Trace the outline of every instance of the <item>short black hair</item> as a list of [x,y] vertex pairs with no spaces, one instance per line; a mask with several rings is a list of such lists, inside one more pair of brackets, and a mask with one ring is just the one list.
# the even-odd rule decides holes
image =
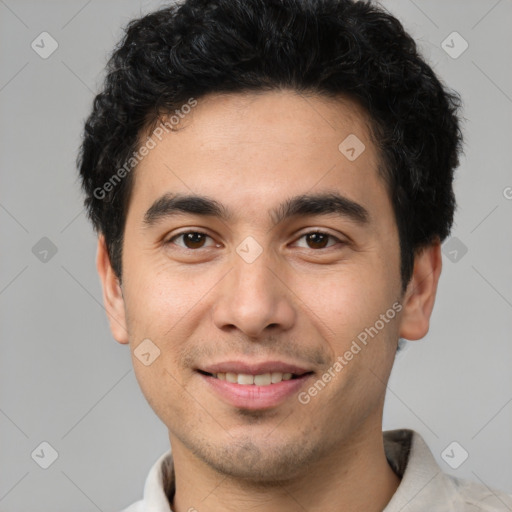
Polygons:
[[342,0],[185,0],[131,21],[109,60],[103,89],[94,99],[92,112],[87,120],[77,162],[86,196],[85,205],[96,230],[104,235],[112,267],[119,280],[122,276],[122,249],[125,220],[133,184],[134,155],[149,127],[188,103],[211,93],[261,92],[284,89],[354,100],[369,113],[371,135],[382,159],[379,171],[385,181],[392,203],[400,240],[402,292],[412,276],[415,252],[431,243],[444,240],[450,232],[456,205],[452,184],[462,144],[462,135],[459,123],[460,96],[443,85],[419,53],[416,44],[397,19],[383,8],[366,1]]

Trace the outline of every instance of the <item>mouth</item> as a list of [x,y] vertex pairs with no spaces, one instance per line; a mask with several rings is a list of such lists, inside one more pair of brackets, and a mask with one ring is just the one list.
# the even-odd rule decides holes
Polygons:
[[280,362],[267,362],[259,364],[248,364],[232,361],[195,369],[197,373],[211,392],[225,403],[238,409],[259,410],[274,408],[293,398],[312,376],[314,372],[294,365]]
[[284,373],[282,372],[270,372],[254,375],[247,373],[221,372],[215,373],[209,373],[201,370],[197,370],[202,374],[222,381],[226,381],[230,383],[248,386],[269,386],[277,384],[283,381],[298,379],[305,375],[313,374],[313,372],[306,372],[300,375],[289,372]]

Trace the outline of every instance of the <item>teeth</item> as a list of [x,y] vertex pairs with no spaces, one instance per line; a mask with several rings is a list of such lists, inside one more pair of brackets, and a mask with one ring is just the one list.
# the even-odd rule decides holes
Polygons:
[[254,384],[260,386],[266,386],[271,384],[271,376],[270,372],[265,374],[259,375],[254,376]]
[[250,385],[254,384],[254,377],[253,375],[243,374],[238,374],[238,381],[237,379],[238,384],[245,385]]
[[283,374],[279,372],[273,372],[271,375],[271,381],[273,384],[276,383],[281,382],[283,379]]
[[287,373],[275,372],[256,375],[244,374],[237,374],[228,372],[226,373],[219,373],[212,375],[220,380],[225,380],[231,383],[237,383],[241,385],[248,385],[267,386],[272,384],[276,384],[282,381],[291,380],[293,376],[292,373]]

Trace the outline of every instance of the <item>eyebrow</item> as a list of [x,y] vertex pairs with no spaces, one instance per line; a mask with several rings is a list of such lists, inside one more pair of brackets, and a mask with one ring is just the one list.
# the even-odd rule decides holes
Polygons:
[[[274,226],[291,217],[300,216],[327,215],[335,213],[342,217],[352,220],[361,225],[369,224],[370,218],[368,210],[360,204],[335,192],[326,193],[300,195],[288,199],[269,212],[270,217]],[[162,219],[183,213],[218,218],[227,223],[233,218],[233,214],[226,206],[214,199],[207,196],[197,195],[173,194],[167,193],[155,201],[145,213],[143,223],[145,227],[151,227]]]

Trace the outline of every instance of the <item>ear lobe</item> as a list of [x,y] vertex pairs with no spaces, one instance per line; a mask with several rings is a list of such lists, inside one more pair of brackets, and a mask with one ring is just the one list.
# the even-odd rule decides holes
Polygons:
[[401,317],[399,336],[408,340],[418,340],[424,337],[428,333],[430,317],[432,312],[435,300],[438,282],[441,273],[442,265],[441,247],[438,239],[438,241],[420,250],[415,256],[413,274],[405,292],[403,302],[403,313]]
[[98,273],[102,284],[103,294],[103,299],[112,334],[115,340],[122,344],[128,344],[129,342],[126,319],[124,300],[121,287],[119,281],[112,268],[106,245],[105,240],[103,235],[99,235],[98,240],[96,263]]

